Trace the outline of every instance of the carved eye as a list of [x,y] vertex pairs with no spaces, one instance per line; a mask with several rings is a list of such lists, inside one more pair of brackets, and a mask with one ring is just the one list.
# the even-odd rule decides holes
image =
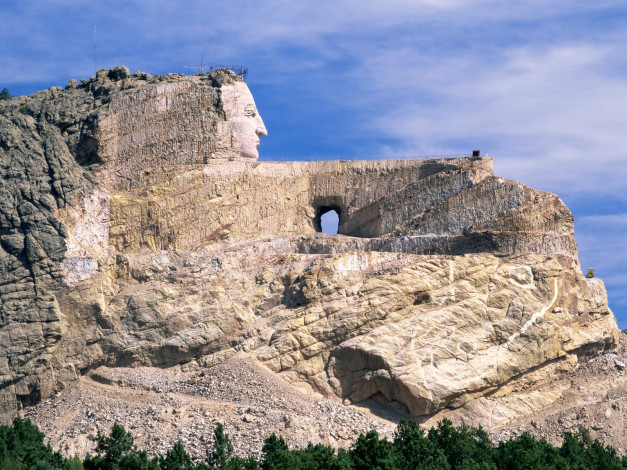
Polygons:
[[257,115],[255,106],[251,104],[246,107],[244,114],[248,117],[254,117]]

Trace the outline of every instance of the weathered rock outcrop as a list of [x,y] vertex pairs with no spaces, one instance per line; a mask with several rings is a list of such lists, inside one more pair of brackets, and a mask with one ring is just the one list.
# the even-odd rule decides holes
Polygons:
[[[464,405],[556,364],[576,362],[579,356],[613,348],[619,334],[601,280],[582,277],[573,232],[573,216],[558,197],[493,175],[491,158],[425,160],[282,163],[256,161],[256,146],[265,129],[243,80],[227,71],[188,77],[173,75],[154,77],[115,69],[63,90],[56,88],[5,102],[0,118],[0,388],[0,403],[4,417],[65,387],[83,373],[99,366],[169,366],[189,361],[211,366],[245,350],[292,383],[355,401],[377,398],[400,405],[416,417]],[[320,234],[320,215],[333,208],[340,214],[339,235]]]

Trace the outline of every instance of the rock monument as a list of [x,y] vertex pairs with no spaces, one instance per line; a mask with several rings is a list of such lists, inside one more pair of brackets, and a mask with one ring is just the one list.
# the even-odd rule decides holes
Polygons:
[[[259,138],[267,133],[245,82],[227,70],[194,76],[130,74],[126,68],[100,71],[94,78],[3,102],[0,114],[0,330],[0,409],[4,422],[23,407],[45,399],[98,366],[172,366],[188,362],[210,367],[242,351],[256,358],[287,381],[322,394],[358,402],[371,398],[403,409],[417,417],[479,404],[487,397],[512,393],[575,365],[580,358],[616,347],[619,333],[601,280],[582,276],[573,231],[573,216],[558,197],[494,175],[489,157],[428,160],[343,161],[274,163],[257,161]],[[339,215],[339,235],[320,234],[320,215],[333,208]],[[526,401],[527,408],[546,406],[551,397]],[[503,414],[503,421],[528,410],[520,407]]]

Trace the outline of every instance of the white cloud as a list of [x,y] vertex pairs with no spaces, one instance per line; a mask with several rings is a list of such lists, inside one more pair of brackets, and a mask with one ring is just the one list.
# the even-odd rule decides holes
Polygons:
[[610,74],[613,64],[609,63],[623,47],[615,43],[592,44],[570,44],[557,46],[521,46],[500,50],[496,57],[486,58],[479,54],[462,57],[453,51],[439,57],[422,57],[420,62],[415,61],[416,51],[409,49],[391,52],[381,51],[364,63],[363,69],[354,75],[368,77],[366,86],[372,94],[378,92],[382,113],[371,122],[372,127],[400,140],[404,146],[432,153],[437,147],[447,152],[449,140],[485,143],[500,162],[497,166],[509,176],[530,176],[530,184],[537,183],[557,191],[569,185],[568,189],[616,191],[624,184],[616,171],[608,172],[611,167],[626,175],[627,140],[623,137],[627,122],[627,84],[623,76]]
[[[617,214],[595,215],[591,215],[585,216],[580,218],[580,221],[584,224],[591,226],[597,224],[609,225],[616,231],[622,233],[627,229],[627,213],[621,213]],[[627,237],[625,237],[624,241],[627,245]]]

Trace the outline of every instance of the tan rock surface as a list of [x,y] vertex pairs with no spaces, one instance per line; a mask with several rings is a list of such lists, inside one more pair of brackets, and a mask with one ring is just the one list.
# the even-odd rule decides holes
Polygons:
[[[517,384],[548,384],[541,372],[562,368],[617,347],[619,334],[601,280],[583,278],[578,261],[571,214],[558,197],[493,175],[491,158],[350,162],[275,163],[254,161],[257,139],[266,133],[243,81],[227,71],[194,77],[129,75],[119,71],[103,72],[76,88],[51,90],[9,101],[9,113],[0,117],[0,174],[8,183],[0,189],[0,396],[5,421],[21,407],[47,399],[98,367],[171,367],[186,363],[204,368],[219,365],[238,353],[245,353],[300,390],[355,402],[376,402],[418,418],[451,409],[472,409],[478,419],[494,419],[494,412],[479,403],[490,397],[515,395]],[[330,208],[339,211],[339,236],[320,235],[320,216]],[[504,425],[528,414],[532,408],[509,406]],[[556,388],[537,399],[539,409],[560,393]]]
[[177,367],[162,369],[145,367],[133,368],[100,368],[83,377],[73,386],[48,400],[26,410],[26,416],[34,420],[51,440],[53,446],[70,455],[86,453],[94,449],[97,430],[108,429],[116,421],[132,432],[138,445],[151,453],[164,453],[180,438],[194,458],[204,457],[206,448],[213,438],[213,431],[217,423],[223,423],[239,455],[260,454],[264,438],[272,432],[283,435],[291,446],[304,446],[309,442],[346,447],[360,434],[376,428],[382,435],[392,436],[395,416],[388,414],[377,416],[365,408],[346,406],[331,400],[302,393],[256,362],[254,358],[241,353],[209,369],[187,366],[184,371]]
[[[252,357],[240,353],[219,365],[206,369],[192,363],[181,368],[100,368],[83,377],[70,388],[35,406],[27,408],[25,415],[35,421],[51,440],[53,447],[69,454],[83,454],[93,449],[97,430],[108,429],[116,420],[132,432],[140,446],[151,453],[162,453],[180,438],[193,456],[203,456],[216,423],[223,423],[234,442],[236,450],[243,455],[259,455],[264,436],[273,432],[283,435],[291,446],[304,446],[308,441],[348,447],[360,433],[376,428],[380,435],[391,436],[399,419],[409,417],[401,411],[373,399],[357,404],[343,403],[300,392],[261,365]],[[587,426],[593,437],[622,451],[627,447],[627,437],[624,431],[627,425],[627,376],[619,364],[627,362],[627,334],[621,334],[622,347],[619,354],[608,353],[574,365],[573,356],[556,361],[514,380],[493,395],[475,400],[456,410],[444,410],[422,420],[425,428],[446,416],[456,423],[482,424],[496,440],[504,440],[528,431],[555,444],[560,444],[563,431],[575,431],[579,425]]]

